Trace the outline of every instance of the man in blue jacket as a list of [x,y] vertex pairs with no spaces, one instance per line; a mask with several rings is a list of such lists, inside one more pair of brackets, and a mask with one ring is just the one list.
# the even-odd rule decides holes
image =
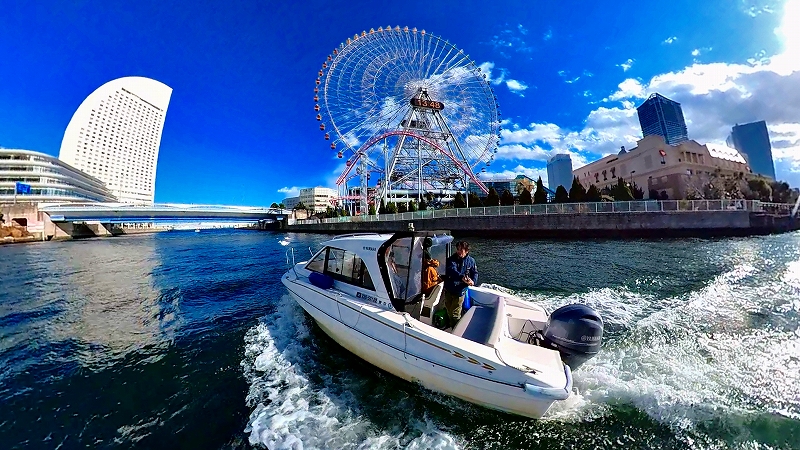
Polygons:
[[466,293],[468,286],[472,286],[476,284],[478,280],[478,274],[475,259],[468,255],[470,248],[469,242],[464,241],[460,241],[456,243],[456,251],[452,256],[448,258],[446,268],[446,278],[444,286],[445,302],[445,307],[451,319],[450,326],[453,327],[460,320]]

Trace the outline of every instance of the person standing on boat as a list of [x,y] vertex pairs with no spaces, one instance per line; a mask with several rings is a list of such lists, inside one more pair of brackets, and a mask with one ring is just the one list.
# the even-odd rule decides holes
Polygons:
[[432,240],[430,237],[426,237],[423,242],[423,261],[422,265],[423,269],[422,280],[422,293],[429,297],[436,284],[437,286],[442,280],[438,273],[437,268],[440,264],[438,260],[431,257],[430,250],[429,250],[432,245]]
[[468,287],[476,284],[478,280],[478,275],[476,262],[469,254],[470,246],[468,242],[464,241],[459,241],[456,245],[456,252],[447,260],[446,271],[446,276],[444,289],[445,299],[445,307],[451,319],[451,327],[460,320],[466,293]]

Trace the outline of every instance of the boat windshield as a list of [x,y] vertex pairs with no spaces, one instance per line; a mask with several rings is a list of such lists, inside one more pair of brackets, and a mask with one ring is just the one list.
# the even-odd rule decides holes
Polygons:
[[395,241],[386,250],[385,256],[390,277],[391,287],[394,297],[404,301],[412,299],[421,293],[422,259],[422,239],[410,237],[405,237]]

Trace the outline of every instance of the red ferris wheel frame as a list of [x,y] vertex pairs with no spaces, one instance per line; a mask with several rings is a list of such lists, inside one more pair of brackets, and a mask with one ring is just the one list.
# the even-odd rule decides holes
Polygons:
[[439,151],[446,156],[481,189],[484,194],[488,194],[488,190],[482,182],[475,177],[474,173],[470,170],[460,161],[455,158],[451,153],[440,146],[435,141],[406,130],[393,130],[374,137],[369,140],[363,145],[347,160],[345,169],[339,177],[336,183],[341,186],[345,181],[349,173],[361,157],[367,150],[378,142],[388,137],[401,135],[414,138],[426,143]]

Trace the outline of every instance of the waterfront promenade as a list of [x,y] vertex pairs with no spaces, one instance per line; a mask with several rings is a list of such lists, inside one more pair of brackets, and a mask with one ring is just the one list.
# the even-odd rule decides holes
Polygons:
[[651,201],[542,204],[431,210],[389,214],[298,220],[288,225],[287,230],[302,232],[336,233],[357,231],[386,232],[405,230],[411,224],[418,230],[448,229],[462,234],[503,237],[543,237],[566,238],[609,237],[619,238],[632,237],[656,237],[695,236],[700,237],[756,235],[792,231],[800,228],[796,219],[791,219],[792,205],[743,200],[667,200]]

